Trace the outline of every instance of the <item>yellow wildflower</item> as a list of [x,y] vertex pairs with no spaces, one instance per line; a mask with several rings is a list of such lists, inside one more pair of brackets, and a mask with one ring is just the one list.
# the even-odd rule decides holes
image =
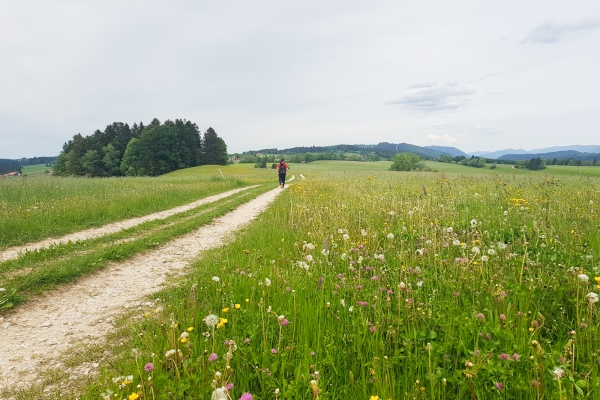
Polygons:
[[249,299],[245,299],[245,300],[248,304],[249,300]]
[[193,331],[194,329],[194,327],[190,327],[186,330],[189,332]]
[[600,283],[600,276],[596,277],[594,277],[594,280],[598,283]]
[[181,343],[183,343],[187,342],[187,338],[183,337],[180,339]]
[[219,318],[219,323],[217,324],[217,328],[220,328],[224,326],[228,321],[226,318]]
[[533,326],[532,328],[531,326],[529,329],[530,332],[533,332],[534,330]]
[[238,303],[236,303],[235,306],[236,309],[240,309],[241,307],[242,306]]
[[370,400],[380,400],[379,396],[372,396],[371,395]]
[[139,395],[137,393],[133,393],[127,397],[129,398],[127,399],[131,400],[135,400],[139,398]]
[[227,313],[229,310],[229,308],[223,308],[222,311],[223,313]]

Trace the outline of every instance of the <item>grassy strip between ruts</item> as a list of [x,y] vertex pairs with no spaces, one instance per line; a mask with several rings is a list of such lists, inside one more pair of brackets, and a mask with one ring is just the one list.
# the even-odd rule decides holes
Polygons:
[[165,243],[174,238],[194,230],[270,189],[266,184],[256,188],[245,191],[235,195],[162,220],[148,222],[133,228],[92,240],[58,246],[34,252],[29,252],[20,258],[0,264],[0,273],[3,278],[1,285],[5,290],[0,298],[0,313],[26,301],[28,297],[53,288],[57,285],[73,281],[80,277],[105,267],[108,263],[121,261]]

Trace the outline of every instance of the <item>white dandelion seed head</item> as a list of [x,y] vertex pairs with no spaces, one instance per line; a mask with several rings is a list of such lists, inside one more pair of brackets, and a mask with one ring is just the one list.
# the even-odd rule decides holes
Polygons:
[[561,368],[556,367],[555,369],[554,367],[552,374],[557,378],[555,379],[559,379],[563,377],[565,373],[565,371]]
[[340,260],[345,260],[347,259],[347,255],[346,253],[342,253],[340,257],[342,259]]
[[506,244],[502,242],[498,242],[497,245],[498,249],[503,250],[504,250],[508,247],[507,246]]
[[188,332],[185,331],[181,333],[180,337],[183,338],[188,338],[190,336]]
[[168,359],[174,357],[176,353],[176,350],[174,349],[170,349],[172,350],[168,350],[165,354],[165,357]]
[[452,244],[455,246],[459,246],[461,244],[460,240],[454,239],[456,240],[453,240]]
[[213,275],[212,280],[216,283],[220,282],[220,278],[218,276],[214,276]]
[[586,283],[589,281],[589,276],[585,274],[584,275],[583,273],[578,275],[578,279],[583,282]]
[[269,287],[270,285],[271,287],[271,280],[269,278],[265,278],[265,286]]
[[509,212],[506,210],[503,212],[504,216],[507,216]]
[[362,229],[361,230],[361,234],[363,237],[368,235],[368,232],[366,230]]
[[307,273],[310,267],[307,263],[303,261],[299,261],[297,264],[299,267],[307,271]]
[[475,254],[479,254],[480,252],[480,251],[479,247],[475,246],[473,248],[472,246],[471,252]]
[[476,227],[478,223],[477,220],[473,219],[470,221],[471,227],[475,228]]
[[345,241],[349,240],[350,236],[348,234],[344,234],[342,237],[344,241],[345,239]]
[[315,246],[311,243],[307,243],[303,245],[304,249],[310,250],[314,250],[315,248]]
[[590,304],[594,304],[598,302],[599,301],[599,297],[597,293],[593,292],[591,292],[586,295],[586,297]]
[[490,248],[489,250],[488,248],[488,255],[492,256],[496,254],[496,251],[494,249]]
[[392,239],[394,239],[394,234],[392,233],[388,233],[386,237],[391,240]]
[[305,260],[310,263],[311,262],[313,261],[313,256],[309,254],[305,256]]
[[448,233],[452,233],[453,231],[453,227],[448,227],[447,229],[446,227],[446,232]]
[[204,320],[205,324],[210,328],[214,328],[219,322],[219,318],[218,316],[213,314],[209,314]]
[[481,257],[481,261],[483,262],[487,262],[489,258],[487,258],[489,257],[484,255]]
[[325,249],[323,249],[321,253],[323,253],[321,254],[325,256],[329,255],[329,250]]

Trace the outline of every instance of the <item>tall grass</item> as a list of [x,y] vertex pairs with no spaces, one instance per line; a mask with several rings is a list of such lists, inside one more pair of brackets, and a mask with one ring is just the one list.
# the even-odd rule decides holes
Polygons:
[[101,375],[80,398],[175,398],[196,399],[238,397],[247,392],[261,399],[450,399],[545,399],[598,398],[600,387],[600,343],[597,293],[600,289],[598,215],[600,196],[597,179],[553,179],[537,176],[507,176],[384,173],[347,175],[304,180],[284,191],[275,205],[228,247],[207,253],[188,280],[159,294],[156,303],[124,322],[123,330],[115,337],[121,340],[101,366]]

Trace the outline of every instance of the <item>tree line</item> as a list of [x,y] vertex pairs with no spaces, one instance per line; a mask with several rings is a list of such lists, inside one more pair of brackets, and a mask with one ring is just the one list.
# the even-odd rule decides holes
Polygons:
[[90,136],[76,135],[64,145],[54,167],[54,174],[60,176],[88,176],[95,177],[118,176],[155,176],[179,169],[206,164],[225,165],[228,160],[226,143],[216,133],[213,128],[208,128],[202,138],[197,124],[179,118],[174,121],[168,120],[161,124],[156,118],[148,125],[134,123],[131,127],[126,123],[115,122],[107,126],[104,131],[97,130]]

